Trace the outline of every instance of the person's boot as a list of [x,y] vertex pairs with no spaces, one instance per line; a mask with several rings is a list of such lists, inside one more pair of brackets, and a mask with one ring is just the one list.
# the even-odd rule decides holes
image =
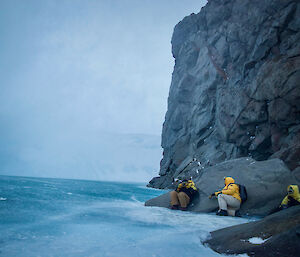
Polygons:
[[221,216],[228,216],[228,214],[227,210],[221,210],[223,209],[219,210],[216,214],[216,215]]
[[173,210],[178,210],[179,209],[179,205],[172,205],[171,208]]
[[242,217],[238,209],[236,212],[235,210],[235,217]]

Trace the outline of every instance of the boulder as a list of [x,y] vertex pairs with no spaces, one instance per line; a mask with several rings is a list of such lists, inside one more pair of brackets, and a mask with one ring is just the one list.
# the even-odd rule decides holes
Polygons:
[[[242,206],[240,211],[242,215],[255,215],[264,216],[270,213],[274,208],[278,207],[286,193],[287,185],[299,182],[292,172],[288,169],[282,160],[278,159],[273,159],[265,161],[256,161],[251,158],[244,157],[239,159],[229,160],[213,166],[201,169],[199,175],[193,179],[198,189],[199,194],[195,198],[188,208],[189,211],[202,212],[212,212],[217,210],[218,206],[217,199],[215,198],[211,199],[207,198],[210,194],[223,188],[224,186],[224,176],[232,176],[236,181],[239,184],[245,185],[248,195],[248,199]],[[170,203],[169,192],[150,200],[145,203],[146,206],[156,206],[168,208]],[[182,178],[189,176],[182,174]],[[298,172],[294,174],[298,176]]]
[[295,206],[271,215],[261,220],[244,224],[234,226],[211,232],[211,237],[204,242],[215,251],[221,254],[247,254],[248,256],[263,257],[284,257],[299,256],[300,248],[300,206]]

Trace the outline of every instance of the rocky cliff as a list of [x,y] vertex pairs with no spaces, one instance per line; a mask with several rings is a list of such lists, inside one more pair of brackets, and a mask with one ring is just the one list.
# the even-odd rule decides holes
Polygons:
[[300,0],[210,0],[198,14],[193,14],[185,18],[175,27],[172,39],[172,52],[175,59],[175,65],[168,100],[168,109],[163,127],[162,142],[164,153],[159,174],[160,176],[150,181],[150,186],[161,188],[170,187],[173,177],[179,177],[183,174],[197,176],[202,169],[228,160],[246,156],[258,160],[281,158],[291,170],[299,169],[300,149]]

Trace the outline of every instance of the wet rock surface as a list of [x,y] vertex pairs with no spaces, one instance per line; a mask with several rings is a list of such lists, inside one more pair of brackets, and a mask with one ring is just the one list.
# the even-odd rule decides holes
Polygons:
[[[242,215],[258,215],[263,216],[267,215],[280,204],[287,191],[286,192],[288,184],[300,184],[300,179],[299,172],[293,173],[288,169],[282,160],[278,159],[273,159],[265,161],[256,161],[246,157],[227,161],[205,169],[199,170],[199,174],[195,177],[194,181],[199,191],[192,203],[188,208],[189,211],[202,212],[212,212],[218,209],[217,198],[209,199],[208,197],[210,194],[223,188],[224,186],[224,176],[231,176],[235,178],[237,184],[245,185],[248,193],[248,199],[242,206],[240,211]],[[150,200],[145,203],[146,206],[156,206],[169,208],[170,202],[169,192],[166,193]]]
[[300,248],[300,206],[295,206],[268,216],[261,220],[245,224],[234,226],[211,232],[211,237],[205,243],[215,251],[224,254],[241,254],[245,253],[249,256],[264,257],[274,257],[278,256],[283,257],[299,256]]
[[148,186],[159,188],[167,188],[171,186],[172,180],[183,171],[194,167],[182,165],[195,158],[205,168],[232,159],[249,156],[256,160],[281,158],[291,171],[299,168],[300,149],[300,2],[295,0],[212,0],[197,14],[193,14],[185,18],[175,27],[172,39],[172,52],[175,59],[175,65],[168,100],[168,107],[162,133],[162,145],[164,153],[158,178],[152,180]]

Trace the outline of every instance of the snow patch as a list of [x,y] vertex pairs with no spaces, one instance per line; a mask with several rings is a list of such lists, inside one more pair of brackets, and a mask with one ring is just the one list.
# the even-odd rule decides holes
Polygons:
[[252,237],[254,238],[249,238],[248,241],[252,244],[262,244],[266,242],[266,241],[270,239],[271,238],[264,239],[257,237]]

